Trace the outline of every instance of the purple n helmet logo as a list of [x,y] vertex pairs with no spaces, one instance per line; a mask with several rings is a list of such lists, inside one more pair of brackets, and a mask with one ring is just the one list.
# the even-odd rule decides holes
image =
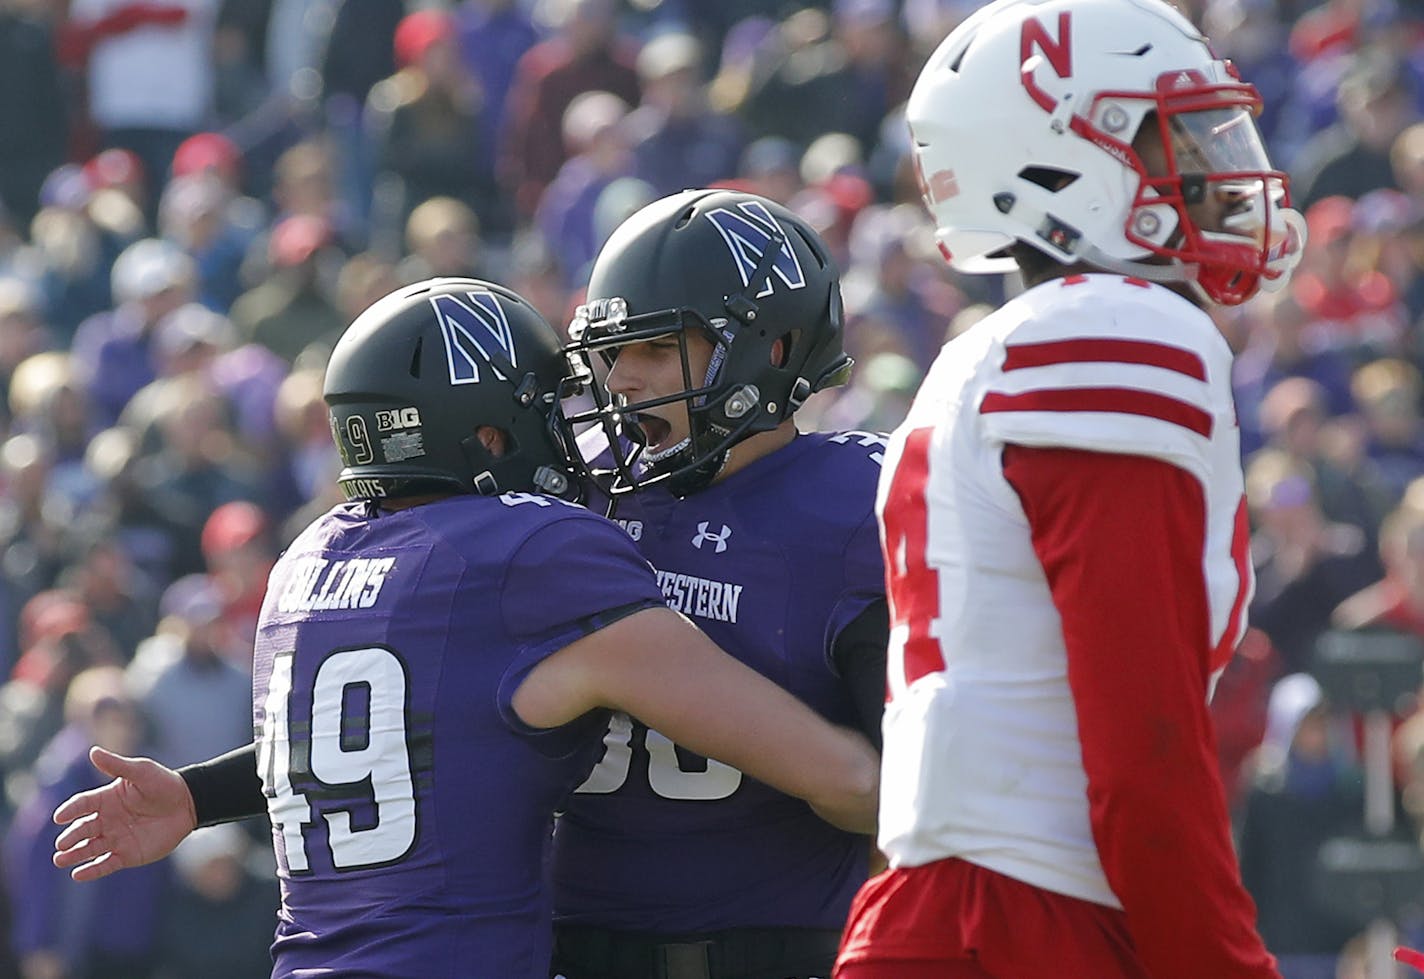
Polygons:
[[497,378],[508,381],[490,360],[490,350],[499,350],[512,366],[518,367],[517,355],[507,317],[496,297],[490,292],[468,291],[462,297],[447,294],[431,297],[430,301],[435,311],[445,345],[451,385],[479,383],[481,364],[487,365]]
[[[790,290],[805,288],[806,279],[798,258],[791,246],[788,235],[765,206],[760,201],[742,201],[734,208],[718,208],[708,211],[705,216],[716,226],[737,265],[743,285],[747,285],[775,234],[782,238],[779,253],[773,261],[772,272]],[[755,298],[763,298],[773,293],[773,277],[769,274]]]

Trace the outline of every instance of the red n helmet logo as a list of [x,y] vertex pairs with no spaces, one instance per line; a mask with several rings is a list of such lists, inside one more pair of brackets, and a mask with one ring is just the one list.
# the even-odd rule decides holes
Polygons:
[[1071,38],[1071,14],[1065,11],[1059,14],[1056,38],[1051,36],[1042,22],[1035,18],[1027,18],[1021,26],[1020,53],[1021,79],[1030,96],[1046,111],[1052,111],[1058,103],[1038,86],[1027,63],[1037,50],[1060,79],[1072,77]]

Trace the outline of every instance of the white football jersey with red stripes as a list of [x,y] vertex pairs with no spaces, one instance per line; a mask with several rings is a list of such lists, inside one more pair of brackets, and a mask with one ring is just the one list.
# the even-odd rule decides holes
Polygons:
[[1060,622],[1019,498],[1004,476],[1000,458],[1006,444],[1145,455],[1179,466],[1202,482],[1208,513],[1201,561],[1211,611],[1211,670],[1220,670],[1241,636],[1252,583],[1237,430],[1230,386],[1231,351],[1206,313],[1164,287],[1114,275],[1093,274],[1051,281],[1029,290],[945,346],[887,450],[877,503],[891,584],[892,616],[879,841],[893,866],[914,866],[954,856],[1052,891],[1120,908],[1104,875],[1092,837],[1082,758]]

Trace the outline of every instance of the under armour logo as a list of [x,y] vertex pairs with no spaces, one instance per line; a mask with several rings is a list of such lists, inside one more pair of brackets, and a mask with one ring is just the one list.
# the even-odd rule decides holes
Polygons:
[[721,553],[727,550],[727,541],[733,531],[726,524],[722,524],[720,534],[709,532],[708,528],[709,523],[704,521],[698,524],[698,533],[691,541],[693,545],[700,550],[705,542],[715,542],[715,553]]

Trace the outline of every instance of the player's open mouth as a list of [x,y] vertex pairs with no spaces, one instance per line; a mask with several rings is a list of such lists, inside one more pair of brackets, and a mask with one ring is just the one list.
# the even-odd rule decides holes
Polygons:
[[661,447],[669,438],[671,434],[671,427],[669,423],[658,416],[647,413],[639,413],[628,416],[630,420],[640,431],[649,450],[655,450]]

